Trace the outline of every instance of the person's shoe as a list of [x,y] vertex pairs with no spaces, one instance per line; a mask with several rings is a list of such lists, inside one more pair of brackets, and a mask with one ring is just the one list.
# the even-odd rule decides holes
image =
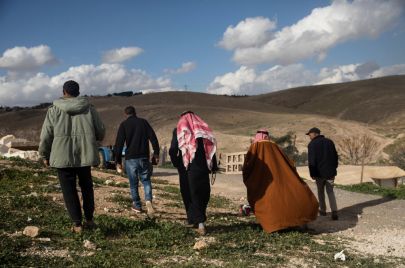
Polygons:
[[327,213],[324,211],[319,211],[319,215],[322,216],[327,216]]
[[151,219],[154,215],[154,209],[152,205],[152,202],[150,201],[146,201],[147,213],[148,217],[151,217]]
[[135,212],[136,213],[141,213],[142,212],[142,208],[135,206],[135,204],[132,204],[131,210]]
[[73,225],[71,228],[71,230],[73,233],[80,234],[82,231],[82,227],[81,225],[77,226],[78,225]]
[[94,222],[93,220],[89,220],[85,222],[83,226],[85,228],[83,229],[92,230],[97,228],[97,226]]
[[338,216],[337,212],[332,212],[332,220],[336,221],[337,219],[338,221]]

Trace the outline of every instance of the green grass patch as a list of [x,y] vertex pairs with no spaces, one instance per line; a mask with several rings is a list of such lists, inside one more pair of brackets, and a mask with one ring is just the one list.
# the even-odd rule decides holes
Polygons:
[[336,185],[337,188],[343,189],[349,191],[361,193],[378,195],[395,199],[405,199],[405,185],[400,185],[399,187],[395,188],[389,188],[381,187],[370,182],[358,184],[350,185]]
[[233,202],[229,199],[225,197],[217,195],[212,195],[210,196],[209,205],[207,206],[215,208],[230,208],[233,206]]
[[[132,219],[107,215],[95,215],[95,221],[98,227],[93,231],[86,230],[81,234],[74,234],[69,231],[71,224],[65,208],[52,200],[47,194],[50,183],[50,179],[46,172],[38,172],[38,177],[29,171],[14,170],[0,165],[0,266],[9,267],[130,267],[213,267],[217,266],[230,267],[273,267],[277,266],[292,267],[301,266],[290,262],[292,259],[302,261],[302,266],[339,267],[343,264],[348,267],[394,267],[405,260],[401,259],[379,257],[380,263],[374,263],[373,258],[354,251],[347,252],[347,259],[344,263],[333,261],[333,255],[346,247],[347,241],[336,241],[332,235],[315,236],[319,240],[324,240],[322,244],[315,242],[312,234],[294,231],[288,231],[271,234],[264,233],[253,217],[238,217],[236,212],[210,212],[210,206],[228,206],[228,200],[213,196],[208,211],[207,227],[211,241],[208,247],[198,252],[193,249],[196,236],[194,231],[175,222],[156,219]],[[52,239],[47,242],[15,234],[22,231],[27,224],[40,227],[39,237]],[[166,195],[170,196],[177,205],[182,206],[181,197],[178,187],[163,184],[160,190]],[[131,204],[130,197],[119,194],[112,197],[114,202]],[[91,251],[83,247],[83,240],[89,240],[96,245],[97,250]],[[65,255],[52,255],[52,252],[66,252]],[[34,190],[38,195],[30,195]]]
[[44,164],[42,162],[38,161],[34,161],[17,157],[6,158],[10,161],[16,166],[22,166],[33,169],[41,169],[45,168]]
[[118,204],[123,207],[128,208],[130,208],[133,202],[131,197],[129,196],[123,196],[125,195],[115,193],[114,195],[108,198],[108,201],[114,202]]
[[151,180],[153,184],[167,185],[170,184],[169,181],[162,179],[160,179],[153,177],[152,176]]

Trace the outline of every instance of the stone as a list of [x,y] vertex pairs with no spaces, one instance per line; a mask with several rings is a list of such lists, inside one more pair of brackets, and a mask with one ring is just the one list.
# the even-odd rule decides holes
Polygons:
[[5,145],[1,144],[0,145],[0,155],[3,156],[8,153],[9,148]]
[[39,228],[35,226],[28,226],[24,228],[23,234],[30,237],[34,237],[38,236],[39,232]]
[[112,180],[106,180],[105,183],[106,185],[110,185],[114,184],[114,181]]
[[199,240],[201,241],[198,241],[194,244],[193,249],[196,250],[201,250],[208,247],[208,243],[203,240]]
[[16,139],[14,135],[5,135],[7,136],[3,136],[0,140],[0,144],[5,145]]
[[83,242],[83,246],[87,249],[94,250],[98,249],[97,248],[95,244],[88,240],[84,240]]

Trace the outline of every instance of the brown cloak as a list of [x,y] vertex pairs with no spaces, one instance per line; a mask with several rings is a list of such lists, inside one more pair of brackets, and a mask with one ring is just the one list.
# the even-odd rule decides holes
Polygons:
[[317,218],[318,208],[318,203],[316,198],[306,183],[300,177],[291,161],[274,142],[267,141],[261,141],[252,144],[247,154],[243,169],[243,179],[247,189],[247,195],[250,206],[254,209],[255,215],[262,227],[267,232],[273,232],[290,227],[299,226],[314,220]]

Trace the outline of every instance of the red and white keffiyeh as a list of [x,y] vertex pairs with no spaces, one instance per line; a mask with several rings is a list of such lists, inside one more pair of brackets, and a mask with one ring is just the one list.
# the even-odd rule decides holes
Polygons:
[[216,140],[211,129],[209,127],[207,123],[205,122],[198,116],[193,113],[187,113],[181,117],[177,125],[177,136],[179,148],[182,153],[183,162],[186,169],[193,160],[197,149],[197,145],[196,138],[203,138],[204,149],[208,167],[210,171],[212,168],[212,159],[216,151]]
[[269,140],[269,134],[267,130],[265,129],[262,129],[258,130],[253,140],[253,143],[258,142],[264,140]]

